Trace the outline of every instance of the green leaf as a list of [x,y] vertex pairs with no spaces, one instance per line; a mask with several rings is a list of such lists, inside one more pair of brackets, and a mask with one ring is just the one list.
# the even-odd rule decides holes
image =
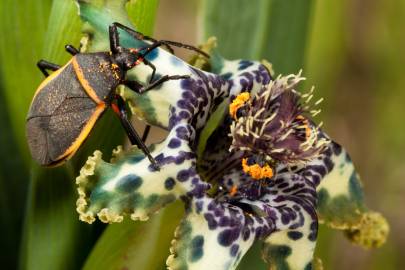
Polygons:
[[51,5],[51,0],[32,1],[26,0],[22,1],[4,0],[0,6],[0,30],[3,36],[0,40],[0,61],[1,59],[0,71],[2,75],[2,82],[4,93],[4,97],[6,101],[11,122],[11,131],[16,139],[17,146],[25,162],[29,164],[30,158],[27,148],[25,136],[25,119],[32,96],[41,79],[40,73],[36,67],[36,63],[40,57],[42,48],[44,43],[44,37]]
[[229,104],[225,99],[212,114],[207,122],[206,126],[201,132],[198,146],[197,151],[197,156],[200,157],[203,155],[204,150],[206,147],[208,139],[210,136],[215,130],[218,125],[223,121],[225,113],[227,113]]
[[150,35],[153,33],[153,29],[155,20],[157,7],[160,0],[138,1],[140,0],[130,0],[127,4],[127,9],[128,15],[131,21],[136,27],[140,31],[146,35]]
[[0,155],[2,159],[0,166],[0,228],[2,235],[2,252],[0,263],[4,269],[16,269],[18,264],[18,252],[21,238],[22,223],[26,201],[26,196],[29,177],[29,164],[30,158],[27,149],[24,128],[25,117],[31,97],[35,90],[35,86],[39,83],[39,76],[32,73],[36,61],[39,57],[43,42],[43,38],[51,5],[51,0],[39,1],[17,1],[5,0],[0,3],[0,30],[3,36],[0,40],[0,119],[1,123],[0,142]]
[[[217,36],[219,50],[226,58],[235,59],[254,59],[259,60],[264,58],[270,61],[273,65],[276,72],[284,74],[297,72],[303,65],[312,5],[312,0],[254,0],[250,1],[236,0],[214,1],[216,0],[204,0],[202,14],[204,25],[204,40],[210,36]],[[232,16],[229,14],[237,14],[237,16]]]
[[[17,269],[19,244],[21,237],[21,231],[22,227],[21,220],[23,220],[25,203],[25,197],[27,190],[27,184],[29,175],[28,168],[22,159],[20,151],[18,148],[11,124],[10,116],[8,112],[8,107],[5,99],[3,86],[1,84],[0,89],[0,122],[2,126],[0,134],[0,156],[3,157],[0,166],[0,228],[3,250],[0,259],[0,264],[6,269]],[[0,82],[2,81],[0,73]]]
[[253,59],[259,52],[259,42],[264,34],[265,23],[267,19],[269,6],[274,1],[260,0],[245,1],[243,0],[226,0],[222,1],[208,0],[204,0],[202,8],[203,30],[204,40],[211,36],[216,36],[218,40],[218,46],[219,50],[223,56],[229,59]]
[[135,222],[127,218],[121,223],[109,225],[96,245],[85,264],[84,270],[103,269],[138,269],[149,270],[166,269],[165,262],[169,254],[170,241],[173,239],[175,229],[178,225],[184,213],[182,203],[177,202],[165,208],[146,222]]
[[311,0],[273,0],[270,9],[269,20],[267,26],[264,30],[267,34],[262,38],[262,46],[257,56],[268,60],[272,63],[276,73],[288,74],[291,73],[296,73],[303,67],[304,61],[304,57],[308,38],[310,17],[313,4]]
[[73,175],[66,174],[66,168],[63,167],[54,169],[33,168],[32,179],[29,189],[29,204],[27,212],[24,234],[24,239],[21,251],[21,269],[79,269],[88,252],[90,247],[91,232],[90,231],[91,227],[79,222],[75,210],[75,201]]

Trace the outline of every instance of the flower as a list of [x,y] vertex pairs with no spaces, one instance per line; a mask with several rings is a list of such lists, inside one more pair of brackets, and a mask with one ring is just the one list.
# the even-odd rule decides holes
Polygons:
[[[352,231],[368,213],[361,199],[362,193],[356,173],[346,152],[336,143],[332,141],[307,117],[299,102],[302,98],[295,90],[295,86],[302,78],[298,75],[277,78],[265,85],[249,100],[243,115],[234,119],[229,115],[210,137],[203,155],[197,162],[195,152],[188,146],[198,134],[187,124],[174,125],[167,139],[152,150],[162,168],[158,171],[154,170],[138,149],[125,152],[119,147],[115,153],[111,164],[102,161],[100,152],[96,151],[94,156],[90,157],[77,179],[80,197],[77,204],[81,220],[91,222],[95,220],[95,214],[104,222],[119,222],[128,214],[135,220],[147,220],[149,215],[176,199],[181,198],[186,204],[186,215],[176,231],[171,250],[172,254],[167,261],[169,269],[234,269],[255,240],[264,240],[263,256],[270,264],[280,267],[287,266],[291,269],[303,269],[312,265],[318,225],[318,214],[324,222],[331,223],[344,216],[352,216],[354,222],[345,228]],[[268,95],[267,103],[277,108],[271,111],[271,120],[266,122],[263,133],[257,136],[253,133],[241,136],[237,125],[244,127],[250,116],[255,115],[254,122],[262,123],[261,115],[267,120],[268,115],[254,113],[261,110],[255,106],[266,106],[264,102],[258,102],[264,95]],[[271,168],[273,174],[254,177],[244,169],[248,158],[255,160],[264,155],[261,166]],[[293,100],[292,113],[286,112],[279,102],[287,91],[296,96],[289,95],[288,104]],[[347,198],[341,212],[333,201],[339,195]],[[324,197],[321,206],[328,209],[317,209],[317,192]],[[287,123],[282,127],[265,129],[276,125],[271,121],[283,121]],[[277,144],[282,151],[273,152],[268,143]],[[193,82],[187,81],[180,84],[193,90]],[[376,236],[383,242],[388,228],[383,229],[383,233]],[[327,211],[332,207],[339,211],[328,217]],[[367,229],[372,231],[386,221],[380,219],[378,224]],[[263,136],[269,139],[265,144],[261,142]],[[341,191],[336,194],[336,184]],[[307,128],[314,134],[307,135]]]
[[[96,151],[87,161],[76,180],[78,191],[77,210],[82,221],[93,223],[97,217],[105,223],[121,222],[127,215],[134,220],[146,221],[150,215],[179,198],[185,203],[186,213],[175,234],[167,264],[169,269],[235,269],[243,256],[256,240],[263,241],[263,258],[275,269],[309,269],[313,264],[313,253],[316,243],[318,224],[323,223],[331,227],[345,230],[350,239],[358,244],[371,246],[383,243],[388,231],[387,223],[382,216],[372,214],[364,205],[361,184],[349,156],[341,146],[330,139],[309,117],[320,112],[310,108],[309,103],[312,97],[312,90],[307,94],[299,94],[295,87],[303,78],[298,74],[272,79],[268,66],[258,62],[242,60],[229,61],[216,56],[208,65],[198,60],[200,66],[211,66],[216,73],[203,71],[160,49],[156,49],[152,63],[156,66],[158,75],[190,75],[188,79],[168,81],[158,89],[153,89],[141,95],[126,91],[120,93],[127,99],[132,110],[150,124],[168,129],[169,134],[164,141],[151,147],[151,152],[160,166],[160,171],[153,167],[137,147],[124,152],[121,146],[116,149],[110,162],[102,161],[102,152]],[[231,105],[223,113],[222,119],[206,142],[203,154],[197,157],[197,147],[209,118],[224,103]],[[143,82],[147,82],[148,75],[144,69],[136,68],[127,74]]]

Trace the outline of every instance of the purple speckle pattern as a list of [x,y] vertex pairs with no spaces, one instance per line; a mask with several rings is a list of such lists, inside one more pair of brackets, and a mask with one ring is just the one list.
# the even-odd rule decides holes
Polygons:
[[258,88],[269,83],[271,76],[263,65],[252,61],[250,65],[244,65],[232,76],[226,79],[220,75],[204,72],[195,68],[189,67],[192,74],[190,78],[181,80],[179,86],[182,92],[179,99],[174,102],[170,110],[171,114],[169,117],[169,129],[173,128],[180,122],[186,122],[190,124],[197,130],[204,126],[209,116],[222,101],[230,96],[235,96],[243,91],[252,91],[252,89]]

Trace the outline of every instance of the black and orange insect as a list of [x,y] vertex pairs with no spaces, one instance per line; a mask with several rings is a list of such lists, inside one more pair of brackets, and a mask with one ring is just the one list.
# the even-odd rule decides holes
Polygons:
[[[47,78],[39,86],[34,96],[28,113],[26,125],[26,134],[32,157],[42,166],[57,166],[72,157],[88,136],[94,125],[107,108],[111,107],[118,116],[132,144],[137,145],[155,166],[158,166],[143,141],[137,133],[128,118],[125,103],[120,96],[115,93],[116,86],[123,84],[139,94],[167,81],[187,78],[189,76],[171,76],[165,75],[154,81],[155,66],[144,57],[162,44],[171,49],[170,45],[187,48],[205,54],[198,49],[192,46],[176,42],[164,40],[155,40],[118,23],[113,23],[109,28],[110,51],[106,52],[86,53],[81,53],[71,45],[67,45],[65,50],[74,56],[63,67],[43,60],[38,61],[38,66]],[[126,72],[141,63],[148,65],[153,71],[148,85],[143,85],[136,81],[126,79]],[[151,41],[145,47],[134,49],[120,46],[118,27],[137,39]],[[54,71],[50,76],[46,70]]]

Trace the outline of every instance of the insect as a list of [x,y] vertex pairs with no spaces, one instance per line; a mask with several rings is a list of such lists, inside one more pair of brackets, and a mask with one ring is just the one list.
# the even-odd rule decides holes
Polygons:
[[[123,99],[114,92],[117,86],[122,84],[138,93],[142,93],[159,85],[169,80],[188,79],[188,75],[175,75],[171,76],[165,75],[154,81],[155,66],[144,57],[156,48],[163,45],[173,52],[170,45],[181,47],[207,55],[195,47],[177,42],[165,40],[156,40],[118,23],[113,23],[109,28],[110,52],[82,53],[71,45],[66,45],[66,51],[73,56],[63,67],[41,59],[37,65],[46,78],[37,89],[30,106],[26,122],[26,134],[32,157],[42,166],[57,166],[72,157],[88,136],[94,125],[108,107],[111,107],[118,117],[132,144],[137,145],[144,153],[156,168],[157,165],[143,141],[137,133],[129,120]],[[153,70],[149,83],[145,85],[133,80],[126,80],[126,72],[141,63],[143,63]],[[136,39],[148,41],[152,43],[137,49],[120,47],[118,28],[122,29]],[[46,70],[54,71],[50,76]]]

